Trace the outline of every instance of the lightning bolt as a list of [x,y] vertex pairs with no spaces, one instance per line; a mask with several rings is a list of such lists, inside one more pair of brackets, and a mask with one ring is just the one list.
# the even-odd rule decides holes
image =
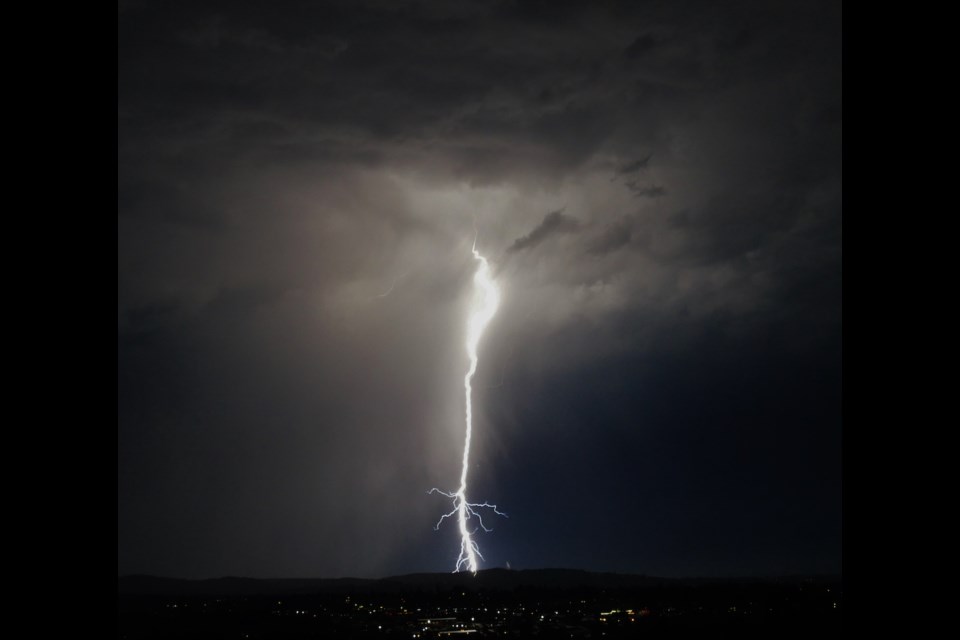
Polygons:
[[484,525],[481,513],[483,509],[492,510],[495,514],[507,517],[493,503],[470,503],[466,497],[468,469],[472,435],[472,380],[478,365],[478,344],[486,328],[499,307],[500,293],[492,277],[488,262],[476,249],[476,238],[472,250],[474,258],[480,263],[473,279],[475,290],[474,303],[468,318],[466,348],[470,364],[464,379],[466,432],[459,489],[455,492],[447,492],[433,487],[428,493],[437,493],[451,499],[453,508],[439,519],[435,527],[437,531],[443,521],[451,517],[457,516],[461,538],[461,550],[453,572],[458,572],[465,568],[474,573],[478,572],[477,558],[483,559],[477,544],[472,538],[472,534],[467,521],[475,516],[480,528],[488,532],[492,530]]

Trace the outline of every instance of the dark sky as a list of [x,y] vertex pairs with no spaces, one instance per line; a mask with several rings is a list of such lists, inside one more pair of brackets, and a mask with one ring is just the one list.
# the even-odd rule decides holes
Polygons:
[[432,487],[456,490],[462,445],[465,319],[472,292],[472,242],[490,258],[502,289],[503,302],[481,345],[469,497],[496,502],[510,516],[478,539],[488,567],[568,567],[670,576],[835,573],[841,568],[842,236],[842,47],[840,2],[409,2],[344,0],[335,2],[119,2],[118,29],[118,572],[190,577],[371,576],[452,569],[460,545],[454,523],[432,530],[449,501],[426,493]]

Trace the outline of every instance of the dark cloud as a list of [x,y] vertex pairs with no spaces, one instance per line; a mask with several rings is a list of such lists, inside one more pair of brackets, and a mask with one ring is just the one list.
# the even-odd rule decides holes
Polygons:
[[629,244],[632,238],[633,232],[634,221],[630,219],[624,219],[608,225],[589,243],[588,252],[594,255],[601,255],[615,251]]
[[621,166],[618,170],[618,174],[631,174],[647,168],[652,157],[652,154],[638,160],[633,161]]
[[527,234],[514,241],[507,250],[511,253],[536,247],[549,237],[553,235],[571,233],[576,231],[579,227],[577,220],[563,214],[563,208],[547,214],[537,227]]
[[666,195],[666,189],[663,187],[658,185],[648,186],[640,185],[636,180],[632,180],[625,183],[625,186],[633,193],[635,197],[656,198],[662,197]]
[[638,59],[648,54],[656,47],[657,43],[656,39],[650,34],[644,34],[636,38],[624,52],[625,57],[632,59]]
[[[118,570],[173,575],[367,575],[447,569],[456,553],[455,533],[431,530],[444,505],[425,491],[455,482],[462,436],[463,332],[473,270],[472,242],[491,258],[504,288],[503,304],[481,347],[472,487],[502,505],[512,517],[480,542],[492,564],[577,566],[669,574],[839,571],[839,404],[842,344],[842,9],[837,3],[391,2],[346,0],[320,3],[122,2],[118,12]],[[601,519],[607,528],[602,546],[591,532]],[[546,241],[563,251],[532,251]]]

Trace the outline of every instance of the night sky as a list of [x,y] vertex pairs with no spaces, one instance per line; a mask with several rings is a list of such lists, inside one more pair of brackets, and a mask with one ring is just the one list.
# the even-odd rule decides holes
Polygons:
[[391,2],[122,2],[118,9],[118,572],[184,577],[376,577],[409,572],[452,570],[460,545],[454,521],[432,529],[450,502],[426,491],[458,487],[464,425],[465,322],[472,291],[472,242],[490,259],[502,291],[502,303],[481,344],[469,497],[494,502],[510,516],[477,538],[487,567],[563,567],[669,576],[785,575],[841,572],[842,306],[842,22],[839,2]]

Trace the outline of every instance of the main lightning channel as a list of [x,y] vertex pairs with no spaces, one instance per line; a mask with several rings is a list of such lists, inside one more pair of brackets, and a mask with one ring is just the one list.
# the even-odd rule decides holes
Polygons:
[[473,278],[475,289],[474,304],[468,317],[466,348],[470,364],[464,379],[466,432],[459,489],[455,492],[447,492],[434,488],[429,493],[438,493],[453,500],[453,509],[441,517],[435,528],[439,529],[442,522],[448,517],[457,516],[461,540],[461,549],[454,571],[458,572],[465,568],[475,574],[478,569],[477,558],[483,559],[478,546],[474,540],[467,521],[474,516],[484,531],[491,531],[483,522],[480,509],[491,509],[495,514],[505,516],[494,504],[468,502],[466,495],[473,420],[472,401],[472,379],[478,367],[478,345],[483,334],[499,307],[500,293],[492,276],[488,262],[476,249],[475,240],[472,252],[474,257],[480,264]]

